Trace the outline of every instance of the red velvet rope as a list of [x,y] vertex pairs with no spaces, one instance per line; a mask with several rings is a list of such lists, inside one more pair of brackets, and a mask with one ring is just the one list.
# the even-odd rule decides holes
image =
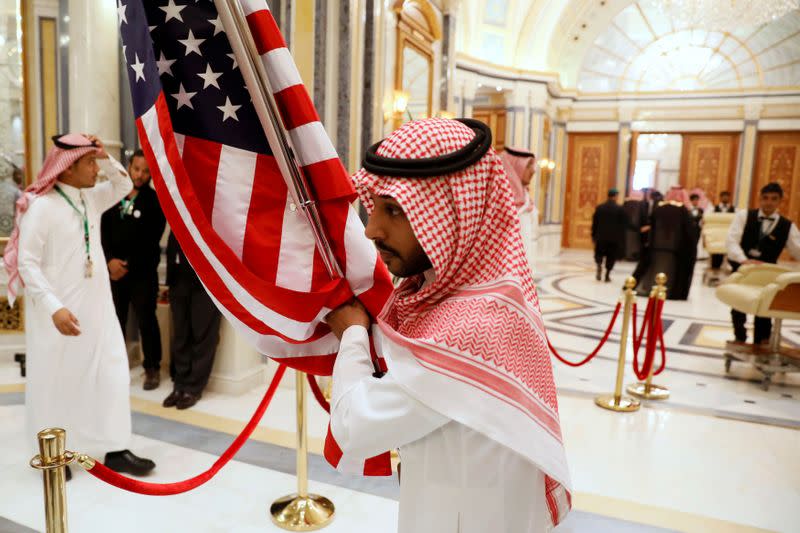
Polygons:
[[636,365],[638,366],[638,360],[637,362],[638,353],[644,334],[645,330],[650,319],[653,307],[653,299],[648,297],[648,302],[646,308],[641,330],[637,336],[637,307],[635,302],[634,305],[632,318],[633,322],[633,338],[634,360]]
[[655,356],[655,351],[659,335],[658,333],[662,310],[664,305],[664,301],[660,300],[655,303],[652,320],[646,322],[644,329],[646,333],[647,342],[646,340],[645,358],[642,369],[638,369],[638,360],[635,354],[634,361],[634,372],[639,380],[645,380],[649,375],[652,370]]
[[330,413],[330,403],[326,399],[317,382],[316,377],[310,374],[306,374],[307,378],[312,393],[321,407],[328,413]]
[[581,366],[587,363],[598,354],[600,350],[608,339],[620,311],[621,307],[621,302],[618,302],[615,308],[611,321],[602,338],[599,344],[594,351],[587,356],[582,361],[575,363],[569,361],[562,357],[553,346],[548,337],[547,342],[548,346],[553,355],[560,361],[568,366],[577,367]]
[[661,362],[660,366],[658,370],[654,372],[654,376],[659,375],[665,369],[666,361],[666,351],[663,336],[663,321],[661,317],[660,317],[657,325],[658,329],[658,342],[660,346],[661,356]]
[[103,481],[118,488],[139,494],[159,496],[173,495],[187,492],[200,486],[215,476],[231,459],[239,450],[251,435],[269,405],[286,370],[284,365],[280,364],[262,400],[246,426],[229,447],[208,470],[196,476],[180,482],[170,483],[154,483],[138,481],[122,475],[108,468],[98,461],[88,472]]

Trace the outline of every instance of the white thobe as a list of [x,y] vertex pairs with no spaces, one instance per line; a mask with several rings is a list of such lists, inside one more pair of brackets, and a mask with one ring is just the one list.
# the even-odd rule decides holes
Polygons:
[[[67,449],[102,457],[102,453],[126,448],[131,435],[131,424],[129,390],[130,377],[125,344],[113,303],[108,273],[100,236],[100,222],[103,212],[121,200],[132,188],[131,181],[121,164],[113,160],[99,159],[100,168],[110,179],[90,188],[81,190],[59,182],[58,186],[83,213],[83,197],[88,218],[93,275],[85,278],[86,256],[83,219],[55,189],[34,200],[21,221],[18,264],[21,278],[25,285],[25,323],[27,372],[26,395],[26,422],[31,444],[35,444],[35,433],[47,427],[59,427],[67,430]],[[81,332],[79,336],[64,336],[55,327],[51,317],[60,308],[67,308],[77,317]]]
[[538,533],[549,530],[549,518],[544,489],[544,473],[525,458],[482,434],[446,417],[418,401],[392,377],[391,370],[381,379],[373,378],[367,329],[354,325],[344,332],[333,372],[331,431],[344,454],[364,458],[375,456],[390,449],[399,448],[402,467],[398,533]]

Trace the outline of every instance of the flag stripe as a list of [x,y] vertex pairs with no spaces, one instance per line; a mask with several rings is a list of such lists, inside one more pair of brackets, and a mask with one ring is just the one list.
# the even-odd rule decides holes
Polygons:
[[280,255],[278,261],[276,280],[276,286],[303,292],[311,291],[311,283],[314,267],[314,256],[316,248],[312,231],[304,214],[297,208],[291,195],[287,195],[287,206],[284,212],[282,231]]
[[[332,178],[346,172],[341,160],[337,157],[301,167],[306,177],[311,184],[314,191],[316,200],[322,202],[335,199],[345,199],[349,203],[355,199],[355,191],[351,182]],[[362,235],[359,240],[367,242]]]
[[240,4],[242,8],[245,15],[249,17],[251,14],[265,11],[269,14],[269,8],[267,2],[264,0],[240,0]]
[[277,48],[286,48],[286,44],[278,28],[273,16],[269,10],[262,10],[253,12],[247,15],[247,22],[252,34],[259,54],[261,55]]
[[319,122],[320,119],[304,85],[296,85],[287,88],[274,94],[277,106],[279,110],[286,129],[291,130],[300,126],[313,122]]
[[291,139],[301,166],[306,166],[338,157],[337,153],[320,122],[313,122],[296,128],[289,131]]
[[211,220],[212,216],[218,169],[219,158],[222,146],[207,140],[192,138],[184,139],[182,156],[187,171],[192,177],[192,186],[203,213],[207,219]]
[[214,198],[214,206],[211,219],[212,226],[222,239],[226,241],[237,256],[241,259],[243,254],[246,224],[250,207],[257,159],[257,154],[229,146],[223,146],[220,155],[216,181],[216,188]]
[[274,179],[280,173],[275,160],[272,156],[258,155],[245,236],[242,260],[246,267],[265,282],[274,284],[276,280],[277,261],[271,259],[279,256],[282,231],[283,215],[286,205],[287,188],[283,179]]
[[289,87],[302,84],[302,80],[290,54],[287,48],[283,47],[269,51],[261,56],[264,65],[267,71],[273,93],[281,91]]

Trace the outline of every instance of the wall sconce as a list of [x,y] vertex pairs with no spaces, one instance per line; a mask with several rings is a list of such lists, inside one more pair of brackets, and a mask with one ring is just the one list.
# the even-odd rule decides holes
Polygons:
[[410,98],[410,94],[407,92],[399,90],[395,90],[393,94],[393,98],[390,111],[384,111],[384,121],[387,122],[392,121],[395,129],[400,127],[403,121],[403,117],[408,113],[408,105]]
[[538,165],[543,171],[546,170],[550,171],[554,170],[556,166],[555,162],[546,158],[545,158],[538,161]]
[[397,90],[394,91],[392,110],[395,115],[401,117],[407,112],[410,95],[408,92]]

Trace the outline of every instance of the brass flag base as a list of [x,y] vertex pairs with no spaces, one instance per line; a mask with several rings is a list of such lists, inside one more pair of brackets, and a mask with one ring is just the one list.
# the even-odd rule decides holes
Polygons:
[[626,389],[628,393],[637,397],[649,400],[665,400],[669,398],[670,394],[669,390],[665,387],[653,384],[649,384],[642,382],[628,385]]
[[609,395],[599,396],[594,399],[597,406],[610,410],[618,412],[632,412],[637,411],[640,407],[640,402],[636,399],[624,396],[620,396],[618,402],[613,394]]
[[333,519],[335,511],[334,504],[328,499],[322,496],[310,494],[304,497],[293,494],[277,500],[271,505],[270,512],[273,522],[280,527],[290,531],[313,531],[323,528]]

